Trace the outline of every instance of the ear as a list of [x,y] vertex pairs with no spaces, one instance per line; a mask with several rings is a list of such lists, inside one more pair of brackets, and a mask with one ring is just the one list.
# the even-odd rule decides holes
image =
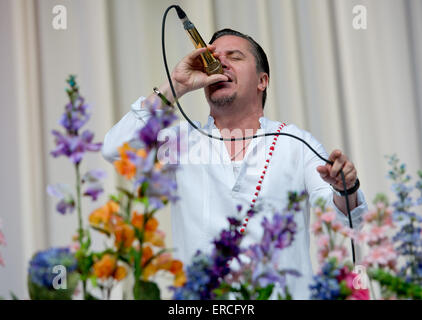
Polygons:
[[258,86],[258,90],[263,92],[268,86],[269,82],[269,77],[267,73],[263,72],[260,73],[260,74]]

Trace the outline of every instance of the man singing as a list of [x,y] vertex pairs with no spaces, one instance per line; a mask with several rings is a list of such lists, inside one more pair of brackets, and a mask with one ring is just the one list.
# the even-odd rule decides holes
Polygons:
[[[294,299],[310,299],[308,286],[313,275],[309,251],[310,243],[309,225],[310,207],[318,197],[325,198],[327,205],[335,209],[338,219],[348,226],[345,198],[339,193],[344,189],[339,171],[344,170],[354,228],[361,228],[363,213],[368,209],[363,194],[358,188],[357,172],[352,162],[339,150],[334,150],[328,157],[334,164],[326,164],[301,142],[286,136],[271,136],[243,141],[221,141],[189,134],[187,138],[188,152],[205,139],[210,142],[206,144],[221,161],[213,161],[209,163],[181,163],[175,174],[180,199],[172,207],[172,230],[175,254],[187,265],[196,251],[210,252],[212,241],[222,229],[228,227],[227,217],[237,214],[244,220],[245,212],[237,213],[236,206],[240,204],[245,209],[263,204],[280,211],[286,207],[288,191],[306,191],[309,196],[304,211],[296,215],[297,233],[292,245],[283,250],[280,260],[280,268],[297,269],[302,277],[287,277],[287,284]],[[230,29],[225,29],[214,33],[208,48],[221,63],[224,73],[210,76],[204,73],[199,54],[206,52],[206,48],[197,49],[182,59],[173,70],[171,75],[178,98],[191,91],[203,88],[210,110],[206,126],[197,125],[203,130],[225,138],[238,138],[260,133],[285,132],[302,138],[324,157],[328,156],[322,145],[309,133],[293,125],[269,120],[263,114],[270,72],[267,57],[261,46],[248,36]],[[132,105],[131,109],[106,135],[103,147],[103,155],[109,162],[118,159],[117,148],[125,142],[135,142],[136,132],[144,126],[150,115],[147,105],[161,103],[161,99],[154,93],[147,98],[141,97]],[[259,242],[263,231],[261,226],[262,216],[271,214],[271,210],[264,210],[245,222],[243,245]],[[167,81],[157,89],[173,104],[174,99]],[[190,125],[190,132],[195,131]]]

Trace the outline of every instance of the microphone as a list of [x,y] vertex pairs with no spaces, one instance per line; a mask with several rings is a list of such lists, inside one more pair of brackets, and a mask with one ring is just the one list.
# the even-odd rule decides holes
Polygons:
[[[189,35],[196,49],[197,48],[206,48],[207,46],[192,22],[188,18],[183,10],[179,6],[175,6],[177,13],[179,18],[183,23],[184,28]],[[213,56],[211,52],[207,48],[207,51],[200,55],[204,66],[204,70],[208,75],[215,74],[223,74],[223,69],[220,61]]]

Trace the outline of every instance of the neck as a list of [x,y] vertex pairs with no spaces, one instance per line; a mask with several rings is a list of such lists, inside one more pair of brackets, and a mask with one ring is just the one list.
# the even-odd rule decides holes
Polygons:
[[239,132],[238,134],[242,133],[241,136],[245,134],[245,130],[253,130],[254,134],[260,127],[259,118],[263,116],[263,112],[262,108],[238,108],[234,105],[230,105],[222,108],[211,107],[210,115],[214,118],[215,125],[220,131],[223,129],[235,132],[235,131]]

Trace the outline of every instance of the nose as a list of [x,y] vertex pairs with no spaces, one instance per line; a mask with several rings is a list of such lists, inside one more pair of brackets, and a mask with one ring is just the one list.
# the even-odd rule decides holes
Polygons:
[[229,64],[228,61],[224,55],[219,55],[218,58],[220,61],[223,69],[227,69],[229,68]]

